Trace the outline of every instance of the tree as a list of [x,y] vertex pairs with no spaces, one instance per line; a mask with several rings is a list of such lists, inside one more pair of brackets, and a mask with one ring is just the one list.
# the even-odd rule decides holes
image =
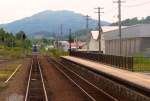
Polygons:
[[5,34],[7,33],[5,31],[2,27],[0,30],[0,42],[4,43]]
[[25,32],[23,31],[19,31],[21,32],[16,33],[16,39],[21,40],[26,40],[27,38],[27,36]]
[[[127,19],[121,22],[123,26],[129,26],[137,24],[150,24],[150,16],[147,16],[145,19],[143,16],[143,18],[139,20],[137,17],[131,19]],[[110,24],[113,26],[119,25],[118,24],[118,22],[114,23]]]
[[69,38],[68,42],[70,43],[74,42],[74,38],[73,38],[72,34],[69,34]]
[[12,46],[13,41],[14,37],[12,33],[7,32],[3,29],[1,27],[0,32],[0,43],[4,45],[4,46],[8,46],[8,47]]
[[0,28],[0,45],[4,46],[4,48],[9,49],[11,49],[9,48],[10,46],[13,51],[13,49],[17,49],[13,47],[18,47],[19,50],[19,47],[22,48],[22,53],[25,54],[26,54],[26,52],[32,48],[30,48],[31,46],[31,41],[28,39],[27,38],[26,34],[22,31],[18,32],[15,37],[13,34],[13,33],[6,32],[3,28]]

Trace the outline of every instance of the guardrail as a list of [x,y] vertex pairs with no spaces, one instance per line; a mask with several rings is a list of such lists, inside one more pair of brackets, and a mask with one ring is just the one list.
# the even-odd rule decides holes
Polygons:
[[109,55],[98,53],[84,52],[75,51],[71,51],[70,54],[72,56],[74,56],[87,59],[95,61],[108,65],[114,66],[114,67],[123,69],[127,70],[134,71],[134,59],[133,57],[129,57],[119,56]]

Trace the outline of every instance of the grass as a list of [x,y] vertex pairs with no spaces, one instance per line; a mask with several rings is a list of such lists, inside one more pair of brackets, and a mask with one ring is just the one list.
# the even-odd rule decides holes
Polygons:
[[8,84],[1,82],[0,83],[0,91],[1,91],[7,88]]
[[25,57],[27,55],[31,55],[32,53],[32,49],[31,48],[25,49],[23,49],[19,47],[12,47],[14,48],[9,47],[5,47],[1,45],[0,46],[0,58],[7,59],[16,59]]
[[39,51],[41,55],[47,55],[45,54],[50,55],[56,57],[64,56],[69,55],[69,52],[65,52],[65,51],[58,49],[56,49],[52,48],[54,49],[49,49],[47,52],[44,47],[41,47]]
[[62,50],[54,49],[52,49],[48,51],[48,54],[53,56],[56,57],[65,56],[69,55],[69,52],[66,52]]
[[132,70],[137,71],[150,71],[150,58],[142,57],[135,57],[134,60],[134,69]]
[[133,56],[134,58],[133,62],[134,60],[133,70],[135,71],[146,72],[144,71],[148,72],[146,71],[150,72],[150,58],[148,57],[146,57],[142,54],[137,54]]
[[21,65],[21,62],[23,61],[19,60],[14,62],[10,64],[7,64],[4,69],[3,67],[0,71],[0,80],[3,80],[8,78],[15,70],[20,63]]
[[8,78],[12,73],[12,71],[5,70],[1,70],[3,71],[0,71],[0,78]]
[[5,80],[13,73],[10,71],[0,71],[0,91],[5,90],[3,89],[7,88],[7,84],[3,82],[5,81],[3,80]]
[[5,68],[1,68],[0,71],[0,91],[1,91],[7,88],[8,84],[4,83],[4,81],[8,79],[10,76],[15,70],[19,64],[21,64],[22,61],[20,60],[16,60],[18,61],[15,61],[11,63],[6,65]]

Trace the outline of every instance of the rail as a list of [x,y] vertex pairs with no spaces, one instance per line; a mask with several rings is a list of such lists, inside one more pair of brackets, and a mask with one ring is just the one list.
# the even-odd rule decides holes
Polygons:
[[45,85],[44,82],[44,81],[41,69],[40,64],[37,57],[33,57],[33,58],[29,74],[29,78],[28,80],[26,92],[25,99],[24,101],[48,101],[48,98]]
[[105,92],[90,82],[83,77],[79,75],[70,69],[68,68],[63,64],[55,60],[56,59],[49,58],[48,61],[53,64],[56,68],[58,70],[65,76],[74,84],[85,94],[90,101],[102,101],[100,100],[105,101],[118,101],[117,99]]

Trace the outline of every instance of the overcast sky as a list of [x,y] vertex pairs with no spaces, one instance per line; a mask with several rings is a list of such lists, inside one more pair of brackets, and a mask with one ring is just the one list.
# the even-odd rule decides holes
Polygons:
[[[104,7],[104,10],[101,10],[105,12],[106,13],[102,14],[102,19],[106,21],[113,22],[117,21],[117,14],[118,16],[117,9],[117,4],[113,3],[113,0],[0,0],[0,23],[6,23],[14,21],[25,17],[30,16],[39,12],[46,10],[69,10],[74,11],[78,13],[82,13],[84,15],[89,14],[92,18],[97,19],[97,14],[93,12],[97,11],[94,8],[98,6]],[[135,17],[140,17],[138,18],[144,17],[150,15],[150,0],[123,0],[126,2],[121,5],[123,5],[122,10],[122,19],[130,18]]]

